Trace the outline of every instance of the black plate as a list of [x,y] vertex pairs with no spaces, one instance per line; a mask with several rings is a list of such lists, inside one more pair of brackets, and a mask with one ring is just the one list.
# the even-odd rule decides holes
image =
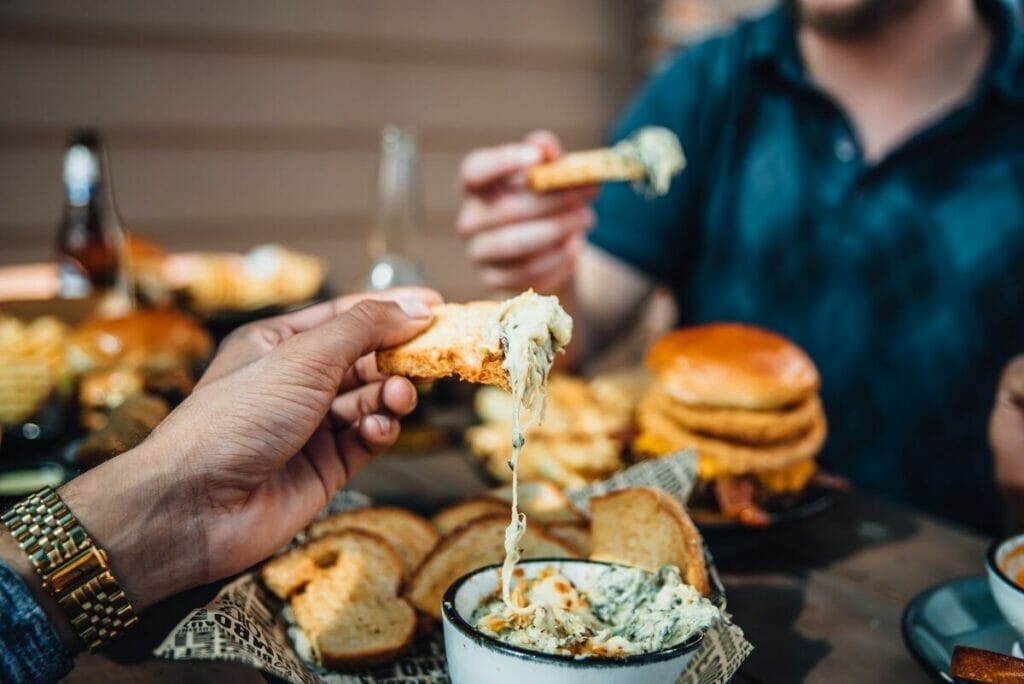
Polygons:
[[691,506],[690,513],[700,530],[706,534],[722,534],[746,532],[755,533],[762,530],[775,528],[812,517],[830,508],[841,493],[831,489],[808,487],[793,501],[787,505],[775,508],[768,506],[766,511],[768,515],[768,524],[762,527],[746,526],[735,520],[725,518],[717,512]]

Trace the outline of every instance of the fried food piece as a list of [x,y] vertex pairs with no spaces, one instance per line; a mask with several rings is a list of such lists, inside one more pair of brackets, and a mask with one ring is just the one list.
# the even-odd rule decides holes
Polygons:
[[824,416],[820,399],[815,395],[791,407],[780,410],[757,410],[726,408],[709,408],[691,406],[673,399],[667,392],[654,389],[641,400],[637,413],[642,416],[641,422],[652,414],[657,414],[667,420],[673,421],[684,430],[723,440],[753,445],[767,445],[795,440],[809,432]]
[[376,354],[379,372],[389,375],[400,375],[416,379],[428,380],[456,376],[468,382],[494,385],[510,390],[508,374],[503,367],[503,356],[498,339],[486,340],[489,329],[501,306],[500,302],[482,301],[463,304],[443,304],[432,307],[434,319],[427,331],[401,345]]
[[689,516],[678,501],[660,490],[648,487],[635,487],[616,491],[591,499],[591,559],[628,565],[654,572],[665,565],[673,565],[679,568],[684,580],[705,596],[709,594],[710,584],[705,563],[702,538]]
[[[594,434],[611,434],[622,432],[630,423],[632,415],[603,405],[592,391],[588,382],[580,378],[553,374],[549,381],[547,406],[543,420],[531,425],[526,432],[528,440],[535,435]],[[511,395],[494,387],[484,387],[477,392],[474,403],[477,414],[483,421],[507,424],[513,409]]]
[[757,446],[744,445],[704,436],[681,427],[673,421],[659,413],[646,413],[639,416],[641,432],[634,443],[635,450],[642,453],[652,453],[651,447],[658,449],[654,455],[662,455],[693,446],[697,451],[702,478],[707,470],[713,469],[716,473],[741,475],[749,472],[777,470],[814,458],[821,449],[827,434],[827,426],[823,414],[818,416],[808,432],[794,440],[771,445]]
[[[574,506],[559,487],[550,482],[542,481],[520,483],[518,493],[519,505],[531,519],[535,519],[546,524],[561,522],[586,522],[586,517],[578,510]],[[512,490],[509,485],[491,490],[489,496],[510,504],[512,499]]]

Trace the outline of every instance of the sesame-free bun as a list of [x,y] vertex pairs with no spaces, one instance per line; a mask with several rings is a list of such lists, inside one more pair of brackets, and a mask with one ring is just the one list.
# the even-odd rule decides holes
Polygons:
[[693,406],[763,410],[777,409],[801,402],[815,395],[819,386],[819,375],[814,363],[802,349],[779,335],[754,326],[736,323],[713,323],[683,328],[667,333],[654,342],[646,354],[645,363],[655,373],[662,388],[675,399]]
[[83,322],[72,333],[69,348],[69,360],[78,371],[86,371],[114,367],[157,369],[171,367],[181,362],[192,363],[206,358],[212,350],[212,341],[209,335],[195,319],[185,313],[172,309],[150,309],[110,318],[98,317]]

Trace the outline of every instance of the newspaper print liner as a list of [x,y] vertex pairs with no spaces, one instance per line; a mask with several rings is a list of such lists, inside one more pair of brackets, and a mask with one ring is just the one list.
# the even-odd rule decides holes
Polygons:
[[[354,672],[342,673],[326,670],[310,660],[301,630],[289,619],[288,610],[261,585],[256,572],[250,572],[227,584],[208,605],[193,611],[181,621],[154,651],[155,656],[172,660],[201,660],[239,662],[294,684],[449,684],[441,633],[418,637],[412,647],[391,664]],[[565,492],[580,510],[589,511],[589,497],[632,486],[653,486],[661,488],[685,503],[696,479],[696,454],[689,449],[671,456],[643,461],[603,481]],[[715,684],[728,681],[753,649],[740,628],[729,622],[713,625],[678,684]],[[342,490],[324,511],[334,512],[371,505],[370,499],[361,493]],[[708,553],[712,582],[721,583]]]

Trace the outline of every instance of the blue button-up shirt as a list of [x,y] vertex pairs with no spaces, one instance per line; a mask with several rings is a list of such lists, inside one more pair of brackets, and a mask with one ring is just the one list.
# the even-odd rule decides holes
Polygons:
[[1013,355],[1024,351],[1024,39],[1018,26],[1019,14],[1009,0],[976,3],[995,40],[983,77],[965,101],[874,163],[863,160],[851,123],[833,101],[810,81],[803,67],[790,17],[780,9],[681,53],[659,72],[628,108],[611,138],[618,140],[643,125],[664,125],[677,132],[690,162],[667,196],[650,202],[622,184],[606,187],[596,205],[598,222],[591,242],[673,290],[684,322],[746,320],[778,331],[805,347],[819,366],[831,432],[822,459],[827,467],[847,475],[863,488],[981,528],[996,529],[999,515],[986,439],[986,421],[1001,366]]

